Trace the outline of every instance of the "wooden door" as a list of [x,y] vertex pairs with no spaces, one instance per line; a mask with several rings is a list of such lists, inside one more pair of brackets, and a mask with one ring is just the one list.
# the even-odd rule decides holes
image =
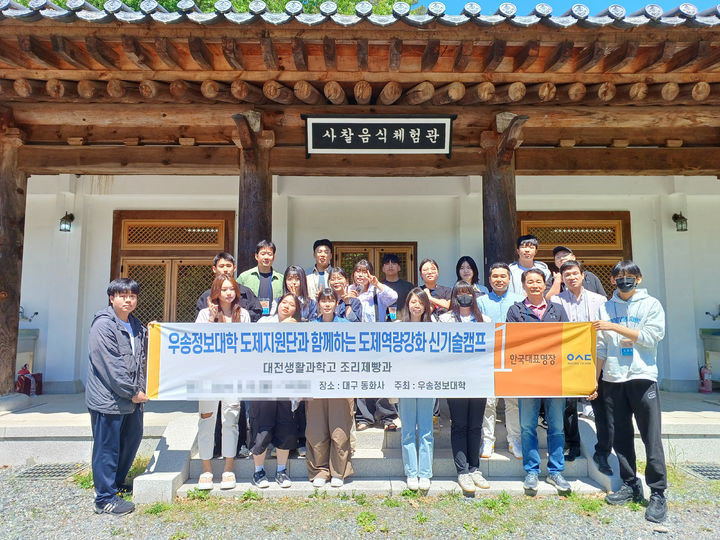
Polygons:
[[360,259],[365,259],[372,263],[375,270],[375,274],[381,281],[385,279],[381,266],[383,256],[387,253],[395,253],[400,261],[400,277],[412,283],[417,283],[416,255],[417,247],[417,242],[351,242],[337,241],[334,245],[334,265],[342,267],[350,277],[354,266]]

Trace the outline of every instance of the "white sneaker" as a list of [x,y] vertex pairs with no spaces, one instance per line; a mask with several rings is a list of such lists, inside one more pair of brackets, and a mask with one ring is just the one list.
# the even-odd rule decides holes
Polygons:
[[508,441],[509,449],[510,453],[517,459],[521,459],[523,458],[521,441],[516,439],[512,439]]
[[236,478],[233,472],[228,471],[223,473],[221,478],[221,482],[220,489],[224,490],[227,489],[234,489],[236,486]]
[[407,477],[406,484],[407,482],[407,488],[413,491],[417,491],[419,487],[419,482],[417,477]]
[[470,475],[475,486],[482,489],[490,489],[490,483],[485,479],[480,471],[477,470],[470,474]]
[[490,458],[492,455],[494,451],[494,443],[490,441],[484,441],[481,448],[481,458]]
[[199,490],[208,491],[213,489],[213,475],[211,472],[207,472],[201,474],[198,481],[197,488]]
[[317,488],[321,488],[325,486],[327,481],[324,477],[323,477],[317,476],[319,477],[314,478],[312,482],[312,485]]
[[431,483],[430,479],[428,478],[420,478],[419,481],[419,490],[423,491],[427,491],[430,489]]
[[458,483],[461,488],[463,492],[470,493],[474,493],[476,489],[475,483],[473,481],[472,476],[468,473],[464,474],[458,474]]
[[330,483],[331,487],[338,488],[343,486],[344,484],[344,479],[340,477],[332,477]]

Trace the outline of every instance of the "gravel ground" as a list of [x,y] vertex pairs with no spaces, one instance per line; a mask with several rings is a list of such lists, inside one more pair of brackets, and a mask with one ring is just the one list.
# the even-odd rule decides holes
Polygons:
[[528,537],[548,539],[585,538],[616,538],[620,539],[672,538],[715,539],[720,537],[720,481],[708,482],[671,469],[669,478],[673,487],[668,492],[670,513],[667,521],[662,528],[644,521],[644,507],[610,507],[599,497],[549,497],[532,499],[504,494],[494,497],[470,499],[450,495],[437,498],[402,496],[391,498],[360,495],[340,497],[330,494],[301,499],[257,500],[248,493],[244,499],[183,500],[172,504],[139,505],[134,513],[123,517],[97,516],[92,511],[92,491],[67,480],[31,481],[15,477],[22,468],[0,468],[0,539],[86,539],[109,538],[165,539],[202,538],[335,538],[356,536],[406,538],[509,538]]

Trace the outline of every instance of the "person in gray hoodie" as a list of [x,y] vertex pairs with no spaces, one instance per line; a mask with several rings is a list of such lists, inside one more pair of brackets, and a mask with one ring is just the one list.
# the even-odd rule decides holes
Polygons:
[[642,484],[636,475],[633,416],[637,424],[647,455],[645,474],[647,484],[651,491],[651,497],[645,514],[646,520],[659,523],[666,519],[667,506],[664,494],[667,484],[667,473],[661,437],[661,411],[658,386],[657,347],[665,334],[665,313],[659,301],[648,294],[646,290],[636,288],[642,281],[641,271],[634,262],[625,260],[616,264],[611,273],[611,281],[616,289],[611,299],[601,308],[599,320],[592,323],[597,331],[597,373],[602,372],[607,394],[606,400],[607,410],[614,428],[613,445],[618,459],[623,485],[616,491],[607,495],[606,500],[609,504],[624,504],[632,501],[639,502],[643,500]]
[[133,511],[134,504],[118,496],[118,492],[133,489],[124,483],[142,439],[143,427],[143,405],[148,399],[145,393],[146,345],[147,332],[139,320],[132,314],[138,304],[139,284],[132,279],[121,278],[110,282],[107,291],[109,306],[95,314],[89,336],[89,361],[85,397],[90,416],[93,436],[92,469],[96,495],[94,509],[95,513],[102,514],[123,515]]

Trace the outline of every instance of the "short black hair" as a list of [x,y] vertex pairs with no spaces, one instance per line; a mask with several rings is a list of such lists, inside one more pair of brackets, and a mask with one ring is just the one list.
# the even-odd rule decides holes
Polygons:
[[318,295],[317,302],[325,300],[332,300],[336,303],[339,302],[334,292],[331,288],[325,287]]
[[323,246],[328,247],[332,255],[332,253],[334,253],[333,245],[331,241],[328,239],[318,239],[320,240],[316,240],[313,244],[313,253],[318,249],[316,248]]
[[418,271],[419,269],[420,273],[425,264],[430,263],[432,263],[436,268],[439,272],[439,266],[437,262],[433,259],[429,258],[426,258],[421,261],[418,267]]
[[519,248],[524,244],[528,244],[534,245],[537,249],[539,246],[539,242],[537,236],[530,234],[522,235],[517,238],[517,243],[516,247]]
[[140,285],[134,280],[130,278],[117,278],[110,283],[107,289],[107,296],[111,297],[121,293],[129,292],[136,295],[139,295],[140,289]]
[[511,272],[508,264],[503,262],[496,262],[491,265],[488,270],[488,275],[492,273],[493,270],[498,269],[505,269],[508,273],[509,276]]
[[218,262],[221,260],[225,260],[231,262],[235,267],[236,262],[234,256],[231,254],[227,252],[220,252],[214,257],[213,262],[213,266],[217,266]]
[[272,241],[266,240],[261,240],[256,246],[255,250],[255,254],[258,254],[261,249],[266,248],[270,248],[275,255],[276,251],[276,247],[275,245]]
[[575,260],[569,260],[571,261],[567,261],[561,265],[560,270],[561,276],[566,271],[572,268],[577,267],[581,273],[584,273],[585,271],[582,265],[579,261]]
[[643,277],[641,271],[637,264],[630,260],[622,260],[616,264],[613,268],[611,272],[612,277],[617,277],[621,274],[628,274],[639,277]]
[[526,281],[527,276],[532,273],[532,274],[536,274],[542,277],[544,282],[547,282],[546,277],[543,271],[538,268],[533,267],[523,272],[521,278],[521,282],[524,284]]
[[473,277],[471,279],[471,284],[476,285],[479,280],[479,272],[478,267],[476,263],[472,257],[468,256],[461,256],[457,262],[456,267],[456,276],[458,281],[462,281],[461,280],[459,273],[460,268],[463,263],[467,262],[471,269],[473,273]]
[[383,265],[390,263],[394,263],[400,265],[400,261],[398,257],[395,253],[385,253],[382,258],[381,262],[381,266],[385,266]]

